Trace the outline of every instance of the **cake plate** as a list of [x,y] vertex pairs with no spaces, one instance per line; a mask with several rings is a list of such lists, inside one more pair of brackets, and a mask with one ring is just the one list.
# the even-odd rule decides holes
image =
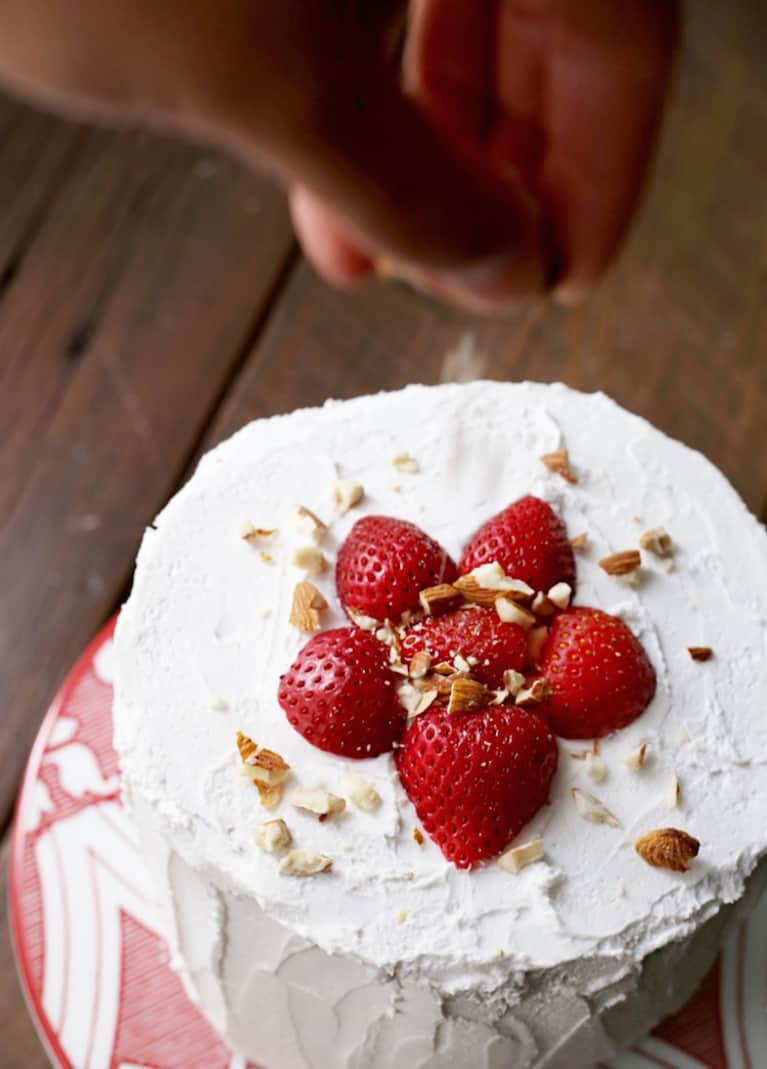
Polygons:
[[[81,655],[50,708],[30,756],[19,797],[11,859],[10,902],[13,939],[22,987],[34,1022],[55,1069],[257,1069],[229,1051],[187,997],[169,962],[137,836],[121,802],[118,764],[112,745],[112,669],[114,624],[112,620]],[[753,915],[734,930],[715,967],[690,1005],[631,1050],[608,1064],[611,1069],[760,1069],[767,1063],[767,897]]]

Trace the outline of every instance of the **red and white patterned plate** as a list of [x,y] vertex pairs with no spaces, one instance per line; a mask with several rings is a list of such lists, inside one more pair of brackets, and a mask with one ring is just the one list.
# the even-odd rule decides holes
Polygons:
[[[120,801],[118,764],[112,746],[112,622],[98,635],[77,662],[48,713],[31,754],[19,798],[11,862],[10,889],[12,929],[20,976],[31,1014],[55,1067],[64,1069],[256,1069],[230,1053],[188,999],[179,980],[170,967],[137,837]],[[734,932],[716,966],[689,1007],[629,1052],[611,1062],[611,1069],[758,1069],[767,1066],[767,898],[753,916]]]

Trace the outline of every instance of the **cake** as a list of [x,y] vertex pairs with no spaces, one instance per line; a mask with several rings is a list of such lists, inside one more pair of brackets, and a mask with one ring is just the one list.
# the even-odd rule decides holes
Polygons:
[[[583,395],[560,385],[479,383],[405,389],[253,422],[202,459],[197,472],[145,533],[131,596],[120,616],[116,639],[115,733],[125,797],[141,836],[174,959],[190,995],[234,1050],[266,1069],[578,1069],[613,1055],[687,1000],[710,966],[728,920],[751,905],[765,883],[767,839],[767,536],[723,477],[707,460],[600,395]],[[653,684],[625,726],[596,740],[559,738],[547,799],[498,855],[461,867],[430,834],[403,785],[401,740],[375,756],[340,756],[312,744],[286,716],[282,681],[313,635],[351,625],[340,603],[335,563],[355,524],[368,515],[409,521],[430,535],[456,562],[480,525],[526,494],[550,505],[573,541],[576,576],[553,607],[538,599],[535,612],[558,613],[568,602],[603,610],[631,630],[651,665]],[[359,612],[355,623],[397,660],[396,626],[372,624]],[[258,782],[252,754],[271,754],[282,772]],[[401,675],[408,732],[437,707],[419,712]],[[535,719],[549,696],[546,691],[523,703]],[[494,709],[520,708],[503,690]]]

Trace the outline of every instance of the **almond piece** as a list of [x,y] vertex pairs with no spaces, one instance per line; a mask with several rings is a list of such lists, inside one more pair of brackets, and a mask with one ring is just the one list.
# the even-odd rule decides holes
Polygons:
[[544,855],[544,846],[543,839],[539,837],[525,844],[509,849],[499,856],[497,864],[505,871],[517,874],[527,866],[543,859]]
[[686,832],[671,828],[653,830],[635,841],[635,851],[648,864],[654,867],[667,869],[673,872],[684,873],[689,870],[689,862],[698,856],[701,843]]
[[466,658],[458,652],[453,659],[453,665],[459,673],[466,675],[470,674],[472,666]]
[[448,712],[452,714],[458,714],[486,707],[491,704],[494,696],[493,692],[477,681],[470,679],[459,677],[453,680],[448,705]]
[[309,575],[315,577],[323,573],[327,568],[327,562],[322,552],[315,545],[299,547],[294,553],[293,563],[298,567],[304,570]]
[[353,773],[349,773],[344,776],[344,787],[353,804],[364,811],[373,811],[381,804],[381,797],[377,790],[365,778]]
[[310,848],[301,848],[292,851],[282,859],[279,868],[280,875],[301,877],[312,876],[328,871],[332,868],[333,859]]
[[376,619],[366,615],[353,608],[348,608],[347,613],[349,617],[355,625],[362,630],[370,632],[375,632],[381,626],[381,622]]
[[712,657],[713,653],[712,648],[705,646],[692,646],[688,648],[689,655],[695,662],[706,662]]
[[548,592],[547,597],[558,609],[563,610],[569,607],[572,596],[572,587],[567,582],[561,582],[554,585]]
[[290,623],[303,632],[314,632],[320,629],[320,612],[327,607],[327,603],[323,596],[312,583],[307,580],[302,580],[295,586],[290,615]]
[[616,829],[621,827],[621,823],[604,805],[598,798],[574,786],[571,792],[575,806],[580,816],[584,819],[595,824],[604,824]]
[[658,558],[667,558],[671,556],[673,552],[673,543],[671,537],[665,529],[658,527],[645,532],[640,538],[639,543],[641,548],[650,552]]
[[364,490],[361,484],[352,480],[338,480],[333,487],[333,499],[336,510],[342,515],[346,514],[349,510],[359,504],[364,495]]
[[509,694],[516,697],[525,685],[525,678],[523,674],[513,669],[506,669],[503,674],[503,681],[504,687]]
[[432,658],[431,654],[426,650],[420,650],[411,658],[409,669],[409,674],[412,679],[419,679],[425,677],[430,670]]
[[419,466],[416,460],[408,453],[402,453],[393,458],[392,464],[399,472],[410,474],[415,474],[419,472]]
[[494,603],[497,614],[502,621],[509,623],[514,623],[526,630],[530,630],[535,625],[536,621],[535,615],[523,606],[518,604],[504,595],[500,595]]
[[440,691],[437,684],[427,683],[425,679],[418,682],[425,683],[423,690],[409,682],[402,683],[397,689],[398,698],[409,720],[426,712],[439,696]]
[[645,764],[647,752],[647,744],[643,743],[637,748],[626,755],[623,760],[625,765],[632,771],[639,771]]
[[419,591],[419,600],[424,612],[429,616],[436,616],[456,608],[463,601],[463,594],[455,587],[449,584],[439,584]]
[[211,708],[215,711],[225,712],[229,710],[229,705],[225,699],[221,697],[215,697],[211,702]]
[[295,808],[311,812],[319,816],[321,820],[342,813],[346,807],[346,803],[344,799],[321,789],[298,788],[291,796],[290,803]]
[[253,782],[258,782],[268,786],[276,786],[284,782],[290,771],[290,767],[279,754],[266,748],[260,747],[249,737],[243,733],[238,731],[236,737],[238,749],[243,766],[242,773]]
[[569,455],[566,449],[562,448],[546,454],[540,458],[545,467],[550,471],[559,475],[568,482],[572,484],[577,484],[578,480],[571,469]]
[[243,520],[240,526],[240,537],[244,540],[250,543],[254,543],[260,540],[268,540],[274,537],[278,534],[278,529],[259,528],[255,526],[248,520]]
[[585,766],[584,770],[586,775],[595,782],[600,783],[604,781],[607,777],[607,767],[601,756],[590,751],[585,758]]
[[546,644],[549,633],[548,627],[544,626],[540,626],[531,629],[528,633],[528,653],[530,661],[534,666],[538,664]]
[[283,790],[283,783],[271,784],[271,785],[258,780],[253,780],[258,792],[261,805],[265,808],[269,810],[276,808],[282,800]]
[[291,844],[292,837],[288,827],[283,819],[275,819],[259,825],[255,830],[254,836],[256,844],[264,851],[271,854]]
[[538,616],[542,616],[546,617],[554,615],[556,611],[556,606],[544,592],[538,592],[535,597],[531,605],[532,612]]
[[414,841],[420,846],[424,843],[424,837],[419,827],[415,826],[412,833]]
[[315,543],[319,543],[323,538],[327,531],[327,526],[309,509],[304,506],[300,505],[293,510],[292,519],[292,524],[295,531],[301,535],[310,539]]
[[516,696],[516,704],[521,706],[538,704],[547,700],[552,694],[552,689],[551,685],[547,679],[541,677],[531,681],[528,685],[519,691]]
[[603,571],[610,576],[625,577],[637,572],[641,565],[641,553],[637,550],[627,550],[614,553],[602,559],[598,562]]
[[590,540],[588,533],[584,532],[570,539],[571,545],[575,551],[582,552],[588,549]]
[[472,575],[465,575],[456,579],[453,585],[459,592],[466,601],[486,607],[492,607],[499,593],[497,590],[482,587]]
[[674,774],[672,781],[670,796],[671,805],[675,808],[679,808],[682,800],[682,786],[678,775]]

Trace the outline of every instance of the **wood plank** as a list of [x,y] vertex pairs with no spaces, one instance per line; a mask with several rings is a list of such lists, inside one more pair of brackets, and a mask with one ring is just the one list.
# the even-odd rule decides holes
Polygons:
[[0,849],[0,1033],[2,1037],[3,1069],[49,1069],[50,1063],[36,1035],[23,998],[16,973],[11,943],[8,913],[8,860],[10,849],[10,836],[6,836]]
[[754,510],[761,508],[767,494],[767,469],[753,458],[764,456],[764,430],[767,407],[767,201],[763,194],[767,163],[767,139],[758,135],[767,127],[767,26],[760,0],[689,5],[689,26],[677,91],[650,194],[621,261],[605,284],[583,307],[571,313],[544,303],[521,309],[504,320],[487,323],[443,309],[394,285],[370,286],[351,298],[329,292],[306,268],[296,275],[208,437],[208,444],[221,439],[247,419],[376,389],[394,388],[416,380],[431,382],[460,373],[511,379],[561,380],[584,390],[603,389],[671,434],[706,452],[726,472]]
[[90,131],[0,306],[0,517],[0,588],[4,594],[0,626],[0,703],[5,721],[0,743],[0,818],[7,816],[25,753],[54,689],[86,641],[116,603],[127,580],[141,532],[173,490],[210,415],[259,326],[294,249],[282,196],[266,182],[207,152],[151,136]]

